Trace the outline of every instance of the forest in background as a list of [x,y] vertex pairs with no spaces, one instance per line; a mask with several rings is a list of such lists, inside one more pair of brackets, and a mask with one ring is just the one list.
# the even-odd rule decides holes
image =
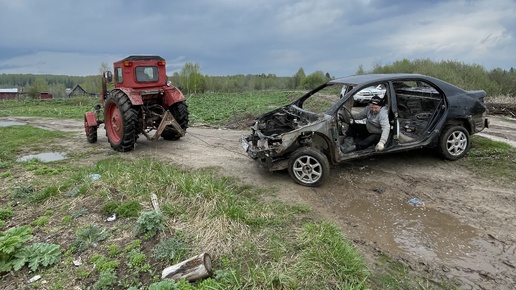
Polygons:
[[[361,64],[355,74],[380,73],[416,73],[432,76],[446,81],[467,90],[484,89],[491,96],[501,96],[516,97],[516,71],[512,67],[508,70],[498,68],[488,71],[483,66],[476,64],[468,64],[456,61],[436,61],[428,59],[420,59],[412,60],[405,59],[383,66],[377,65],[371,70],[364,70]],[[174,85],[182,88],[184,94],[194,94],[210,92],[238,92],[272,90],[311,89],[335,77],[321,71],[316,71],[307,75],[302,67],[293,76],[277,76],[273,74],[257,74],[218,76],[203,75],[199,63],[189,63],[184,65],[180,71],[168,76]],[[0,74],[0,88],[17,88],[29,98],[36,98],[40,92],[49,92],[56,98],[67,97],[69,91],[79,84],[87,93],[99,94],[101,90],[101,72],[100,75],[84,76],[18,74]],[[110,66],[104,63],[100,65],[101,70]]]

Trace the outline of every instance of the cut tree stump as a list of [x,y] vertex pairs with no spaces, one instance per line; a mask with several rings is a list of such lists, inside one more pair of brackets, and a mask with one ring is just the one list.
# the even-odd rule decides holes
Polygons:
[[177,281],[178,280],[185,279],[189,281],[193,281],[211,276],[212,275],[211,262],[211,258],[208,253],[203,253],[197,256],[196,256],[177,264],[168,267],[163,270],[161,279],[169,278]]

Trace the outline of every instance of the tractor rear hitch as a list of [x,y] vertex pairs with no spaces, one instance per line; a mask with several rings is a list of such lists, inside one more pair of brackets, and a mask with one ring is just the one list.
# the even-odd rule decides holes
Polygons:
[[182,137],[184,137],[186,132],[180,125],[169,111],[166,111],[154,135],[150,136],[144,132],[143,133],[147,138],[149,140],[153,141],[158,140],[166,126],[170,125],[176,129],[177,133]]

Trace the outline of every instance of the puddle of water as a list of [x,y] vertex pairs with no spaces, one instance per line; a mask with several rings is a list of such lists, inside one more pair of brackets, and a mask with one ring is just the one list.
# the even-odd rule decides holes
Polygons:
[[407,253],[416,258],[421,258],[427,261],[439,260],[444,261],[460,261],[479,250],[479,246],[475,244],[475,239],[478,235],[474,227],[463,224],[453,217],[438,211],[428,206],[422,207],[415,206],[406,201],[382,199],[373,201],[358,199],[352,200],[342,206],[347,217],[355,220],[360,226],[360,230],[365,239],[376,242],[394,253]]
[[21,125],[25,125],[27,124],[22,122],[6,121],[1,121],[0,123],[0,127],[17,126]]
[[19,162],[23,162],[28,161],[33,159],[37,159],[42,162],[51,162],[66,159],[66,155],[65,153],[57,152],[45,152],[47,153],[43,153],[31,155],[26,155],[18,158],[17,161]]
[[377,196],[372,200],[363,198],[348,200],[332,200],[331,208],[346,220],[350,221],[355,226],[354,228],[363,239],[374,243],[391,255],[408,255],[418,260],[428,263],[446,264],[448,273],[461,280],[467,285],[476,285],[475,281],[479,281],[479,273],[487,273],[494,278],[500,271],[499,267],[500,261],[514,261],[514,253],[483,239],[477,229],[462,222],[451,215],[441,212],[427,204],[419,207],[409,203],[410,199],[404,200],[390,200],[384,196]]

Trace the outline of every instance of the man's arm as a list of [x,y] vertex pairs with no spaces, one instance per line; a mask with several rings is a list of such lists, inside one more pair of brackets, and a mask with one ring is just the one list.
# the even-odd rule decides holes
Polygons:
[[354,120],[359,120],[363,119],[367,117],[367,112],[369,111],[369,107],[367,107],[369,106],[365,107],[362,111],[357,113],[352,113],[354,112],[351,113]]
[[380,113],[379,118],[380,116],[381,133],[381,137],[379,142],[382,142],[385,146],[385,142],[386,143],[390,133],[390,125],[389,121],[388,114],[387,110],[382,110]]

